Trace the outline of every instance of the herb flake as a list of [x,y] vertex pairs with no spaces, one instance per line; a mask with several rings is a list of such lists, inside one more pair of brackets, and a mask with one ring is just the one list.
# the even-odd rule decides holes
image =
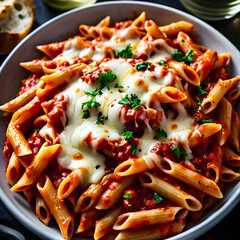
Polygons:
[[132,197],[130,193],[128,192],[127,192],[122,196],[126,199],[132,199]]
[[159,139],[165,137],[163,138],[167,138],[167,134],[163,129],[162,131],[159,127],[157,130],[156,128],[156,133],[154,137],[152,138],[157,139]]
[[125,48],[117,52],[116,51],[116,55],[117,57],[128,58],[134,58],[132,51],[132,47],[129,43]]
[[144,62],[136,64],[136,67],[138,71],[150,70],[150,65],[152,64],[147,62]]
[[185,62],[187,64],[193,62],[194,62],[194,58],[190,56],[194,53],[193,49],[191,49],[185,56],[179,51],[178,50],[174,50],[174,54],[171,56],[171,60],[172,59],[179,62]]
[[181,150],[181,152],[178,146],[176,146],[171,149],[174,153],[178,159],[183,159],[187,157],[188,155],[185,150]]
[[161,198],[157,192],[154,192],[154,198],[157,204],[161,202],[162,200],[163,202],[162,196]]
[[123,137],[125,140],[129,140],[129,141],[133,140],[133,132],[129,131],[124,127],[123,131],[124,129]]

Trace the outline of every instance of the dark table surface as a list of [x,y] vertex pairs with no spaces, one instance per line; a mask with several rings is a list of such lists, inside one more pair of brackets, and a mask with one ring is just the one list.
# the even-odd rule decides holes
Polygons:
[[[222,221],[209,231],[196,240],[235,240],[240,239],[239,235],[240,219],[240,202]],[[228,20],[225,20],[213,22],[207,22],[212,26],[222,33],[224,35],[240,50],[240,13],[238,15]],[[19,223],[4,206],[0,200],[0,224],[5,225],[17,230],[23,234],[26,240],[40,240],[40,239]],[[33,30],[50,19],[62,13],[62,11],[56,10],[46,6],[42,0],[34,0],[36,6],[35,19]],[[188,12],[181,4],[178,0],[150,0],[153,2],[166,5],[183,11]],[[7,56],[0,56],[0,64],[2,63]],[[1,240],[7,239],[0,235]],[[102,0],[97,2],[103,2]]]

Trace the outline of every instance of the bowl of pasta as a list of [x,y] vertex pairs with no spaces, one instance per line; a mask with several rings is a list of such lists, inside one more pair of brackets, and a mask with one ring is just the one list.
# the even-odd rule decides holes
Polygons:
[[18,220],[44,239],[115,239],[119,240],[136,238],[144,240],[163,239],[194,239],[212,227],[231,211],[238,202],[240,191],[239,175],[237,171],[240,166],[239,147],[239,117],[237,107],[240,91],[238,87],[240,70],[238,65],[240,58],[239,52],[225,37],[202,21],[183,12],[164,6],[150,3],[121,1],[104,3],[67,12],[44,24],[28,36],[9,56],[2,66],[0,76],[1,141],[2,148],[0,184],[1,199]]

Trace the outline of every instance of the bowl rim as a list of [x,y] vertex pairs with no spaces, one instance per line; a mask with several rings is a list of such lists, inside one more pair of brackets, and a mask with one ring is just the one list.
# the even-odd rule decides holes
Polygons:
[[[227,42],[232,49],[234,51],[238,54],[240,60],[240,53],[236,46],[232,43],[221,33],[214,28],[203,21],[192,15],[177,9],[164,5],[157,3],[138,1],[107,1],[93,4],[89,6],[77,8],[63,13],[49,20],[38,27],[34,30],[19,43],[12,51],[5,60],[1,66],[0,71],[1,76],[2,71],[21,46],[25,44],[29,39],[47,26],[52,24],[60,19],[77,12],[80,12],[86,9],[96,8],[108,5],[140,5],[148,7],[155,7],[167,11],[181,15],[185,15],[186,17],[202,26],[208,31],[214,32],[213,34]],[[223,219],[240,201],[240,185],[238,188],[222,206],[212,214],[208,218],[187,230],[179,234],[169,238],[167,240],[194,239],[198,237],[213,227]],[[53,240],[52,236],[49,236],[49,233],[42,231],[38,224],[36,224],[29,219],[24,215],[22,215],[21,211],[10,201],[8,201],[8,197],[0,186],[0,198],[5,206],[21,224],[34,233],[45,239]],[[53,239],[59,240],[59,237]]]

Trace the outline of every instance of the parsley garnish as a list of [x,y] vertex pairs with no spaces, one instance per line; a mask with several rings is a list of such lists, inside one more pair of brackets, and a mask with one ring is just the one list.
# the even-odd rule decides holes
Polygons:
[[101,112],[99,112],[98,117],[97,121],[96,119],[96,124],[99,125],[101,123],[103,123],[103,121],[108,120],[108,117],[104,116],[103,117]]
[[157,194],[159,193],[154,192],[154,198],[156,202],[157,203],[159,203],[164,200]]
[[175,60],[179,62],[183,62],[182,61],[186,63],[186,64],[189,63],[194,62],[194,60],[191,56],[194,52],[192,48],[185,56],[180,52],[178,50],[174,50],[174,54],[171,57],[171,59]]
[[89,118],[90,117],[90,113],[88,109],[86,111],[85,109],[82,113],[82,118]]
[[102,95],[102,93],[101,89],[97,88],[95,88],[97,89],[91,92],[85,91],[85,94],[90,96],[94,97],[99,94],[100,95]]
[[202,95],[207,94],[207,92],[203,90],[201,86],[196,86],[196,90],[198,95],[201,96]]
[[123,99],[118,102],[121,104],[126,104],[130,105],[131,109],[139,109],[140,107],[140,100],[136,94],[131,94],[131,100],[130,98],[129,100],[128,93]]
[[183,39],[181,39],[181,42],[185,42],[185,40]]
[[181,152],[178,146],[176,146],[171,149],[173,152],[174,152],[178,159],[182,159],[187,157],[188,155],[185,150],[181,150]]
[[100,89],[104,89],[102,88],[107,87],[108,91],[110,89],[109,84],[116,80],[117,76],[110,71],[105,72],[107,73],[100,73],[98,77],[98,79],[97,79],[100,84]]
[[132,155],[134,155],[136,152],[136,144],[134,143],[129,150]]
[[162,65],[166,67],[168,67],[167,62],[165,60],[161,60],[163,61],[159,62],[159,65],[162,66]]
[[200,105],[201,110],[203,110],[202,103],[202,102],[198,97],[197,99],[199,107]]
[[95,107],[93,108],[98,108],[99,104],[100,106],[99,102],[93,100],[93,98],[90,100],[82,103],[82,108],[85,106],[89,108]]
[[36,133],[39,133],[40,129],[35,129]]
[[132,204],[128,204],[128,207],[132,207]]
[[162,131],[159,127],[157,130],[156,128],[156,135],[152,138],[157,139],[159,139],[163,137],[167,138],[167,134],[163,129]]
[[129,141],[133,140],[133,132],[129,131],[124,127],[123,131],[124,129],[123,137],[125,140],[129,140]]
[[208,123],[212,123],[214,121],[211,119],[195,119],[196,122],[200,124]]
[[125,48],[117,52],[116,51],[116,55],[117,57],[128,58],[134,58],[132,51],[132,47],[129,43]]
[[151,63],[144,62],[136,64],[136,67],[138,71],[146,70],[150,70],[150,67]]
[[125,88],[121,85],[117,84],[113,87],[116,88]]
[[122,196],[127,199],[131,199],[132,197],[130,193],[128,192],[127,192]]
[[202,171],[196,168],[194,169],[198,172],[200,172]]

